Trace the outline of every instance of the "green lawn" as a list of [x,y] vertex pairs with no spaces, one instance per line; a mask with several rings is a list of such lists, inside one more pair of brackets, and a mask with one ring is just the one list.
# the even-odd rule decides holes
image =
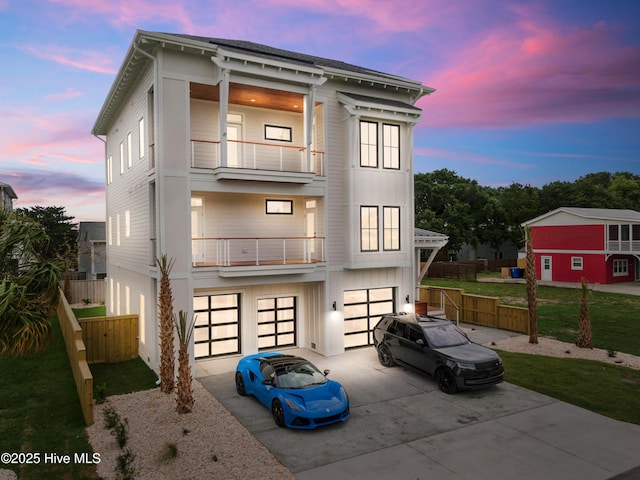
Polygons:
[[[640,323],[637,316],[640,311],[640,296],[591,291],[589,295],[589,303],[594,345],[595,347],[640,356]],[[580,299],[580,289],[545,286],[538,286],[537,292],[538,334],[574,344],[577,334]],[[470,281],[461,281],[445,279],[428,278],[424,280],[423,285],[462,288],[466,293],[497,297],[500,298],[501,304],[527,307],[525,284],[501,283],[489,283]]]

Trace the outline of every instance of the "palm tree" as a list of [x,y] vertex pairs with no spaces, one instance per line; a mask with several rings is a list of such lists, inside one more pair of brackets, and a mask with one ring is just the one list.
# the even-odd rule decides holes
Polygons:
[[158,265],[161,273],[159,304],[160,342],[161,354],[160,371],[161,391],[165,393],[169,393],[173,390],[175,383],[174,332],[173,334],[174,325],[173,299],[169,275],[173,266],[173,259],[169,261],[165,253],[160,259],[156,259]]
[[49,238],[43,229],[34,221],[21,215],[0,211],[0,355],[22,355],[44,350],[52,337],[51,318],[55,311],[59,297],[58,287],[65,264],[58,259],[46,257],[43,253],[47,251]]
[[178,374],[178,379],[176,387],[176,411],[181,414],[191,412],[195,403],[191,386],[192,380],[191,371],[189,363],[189,354],[188,349],[194,326],[194,322],[187,323],[187,314],[181,310],[179,312],[179,321],[176,321],[176,328],[178,333],[179,343],[179,350],[178,361],[179,365]]
[[538,344],[537,327],[537,285],[535,261],[532,244],[532,229],[528,226],[526,229],[526,258],[525,275],[527,296],[529,319],[529,343],[534,344]]
[[589,295],[588,283],[584,277],[581,278],[581,298],[579,320],[579,324],[578,335],[576,343],[577,346],[583,348],[593,348],[592,337],[592,333],[589,308],[588,307],[588,293]]

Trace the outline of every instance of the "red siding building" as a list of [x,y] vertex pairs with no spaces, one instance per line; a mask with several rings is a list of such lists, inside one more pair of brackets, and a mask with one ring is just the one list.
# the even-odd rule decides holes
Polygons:
[[523,223],[523,226],[531,226],[531,239],[536,262],[536,273],[538,280],[547,281],[580,282],[583,277],[590,283],[605,284],[640,280],[640,212],[628,210],[562,207]]

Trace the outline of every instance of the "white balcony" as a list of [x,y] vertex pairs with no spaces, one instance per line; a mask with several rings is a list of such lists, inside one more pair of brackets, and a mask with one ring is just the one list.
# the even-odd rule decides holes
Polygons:
[[325,262],[324,237],[282,237],[280,238],[192,238],[192,264],[193,268],[212,267],[219,267],[222,276],[235,276],[255,272],[256,268],[266,275],[281,273],[289,273],[296,270],[308,270],[310,266]]

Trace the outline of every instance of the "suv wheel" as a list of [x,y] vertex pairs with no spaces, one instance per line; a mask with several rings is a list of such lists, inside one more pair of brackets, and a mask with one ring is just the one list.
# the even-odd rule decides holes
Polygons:
[[381,364],[386,367],[391,367],[395,365],[392,355],[387,346],[382,344],[377,349],[378,353],[378,357]]
[[445,393],[450,394],[456,393],[457,389],[455,378],[451,370],[445,367],[442,367],[436,371],[436,381],[441,391]]

